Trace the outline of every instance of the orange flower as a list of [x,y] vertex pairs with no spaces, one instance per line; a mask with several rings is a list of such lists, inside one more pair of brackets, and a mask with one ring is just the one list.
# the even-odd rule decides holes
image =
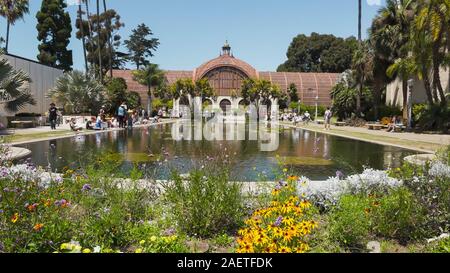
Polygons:
[[290,176],[289,175],[288,180],[293,181],[297,181],[298,180],[298,176]]
[[11,219],[12,224],[13,223],[16,223],[19,219],[19,214],[17,213],[15,213]]
[[33,230],[36,231],[40,231],[43,227],[44,225],[39,223],[39,224],[34,225]]

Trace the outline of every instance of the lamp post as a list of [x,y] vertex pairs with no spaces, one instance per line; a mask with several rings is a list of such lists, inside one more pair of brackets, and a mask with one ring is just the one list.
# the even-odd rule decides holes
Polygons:
[[318,99],[319,101],[318,91],[315,99],[316,100],[315,107],[316,105],[315,120],[317,124],[318,114]]
[[414,84],[414,79],[410,79],[409,81],[408,79],[408,121],[407,128],[408,130],[412,130],[412,95]]

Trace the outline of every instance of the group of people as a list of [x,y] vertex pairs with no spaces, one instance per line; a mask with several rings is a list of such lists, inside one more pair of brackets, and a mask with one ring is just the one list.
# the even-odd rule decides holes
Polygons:
[[[113,128],[127,128],[131,129],[135,125],[143,125],[151,123],[158,123],[163,116],[163,112],[161,108],[157,114],[154,118],[149,118],[147,111],[143,109],[129,110],[127,105],[124,101],[117,109],[115,114],[112,118],[107,118],[107,112],[105,108],[106,107],[102,107],[99,112],[98,116],[94,116],[89,119],[85,120],[86,124],[85,128],[88,130],[105,130]],[[72,130],[78,132],[84,129],[77,124],[77,120],[75,118],[71,118],[69,125]],[[50,114],[50,121],[52,117]],[[53,128],[52,120],[51,122]]]
[[397,128],[403,128],[404,126],[403,119],[401,117],[397,116],[393,116],[391,119],[391,121],[388,125],[388,127],[387,132],[391,132],[393,133],[395,132]]
[[[307,110],[305,113],[298,115],[300,114],[294,113],[285,113],[281,115],[280,119],[283,121],[287,121],[292,122],[296,125],[302,122],[306,125],[308,125],[312,120],[310,113]],[[331,109],[328,107],[326,111],[324,116],[325,130],[331,130],[331,122],[333,114],[332,113]]]

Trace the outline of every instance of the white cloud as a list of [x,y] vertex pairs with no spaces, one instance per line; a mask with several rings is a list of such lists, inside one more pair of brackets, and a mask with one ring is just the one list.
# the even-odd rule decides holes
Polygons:
[[80,5],[81,0],[66,0],[67,5],[69,6],[76,5]]
[[367,0],[367,4],[371,6],[380,6],[381,4],[381,0]]

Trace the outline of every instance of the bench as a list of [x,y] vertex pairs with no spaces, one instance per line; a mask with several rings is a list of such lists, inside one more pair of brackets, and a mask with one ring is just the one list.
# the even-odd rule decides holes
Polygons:
[[346,126],[346,122],[338,122],[334,123],[334,125],[339,127]]
[[367,126],[369,130],[380,130],[385,128],[389,128],[385,125],[377,124],[366,124],[366,126]]
[[395,125],[394,130],[395,132],[399,132],[400,133],[404,131],[405,129],[406,131],[406,126],[402,125]]
[[323,125],[325,122],[325,120],[318,120],[317,119],[316,124]]
[[11,121],[11,124],[13,124],[15,128],[34,128],[35,126],[35,122],[33,121]]

